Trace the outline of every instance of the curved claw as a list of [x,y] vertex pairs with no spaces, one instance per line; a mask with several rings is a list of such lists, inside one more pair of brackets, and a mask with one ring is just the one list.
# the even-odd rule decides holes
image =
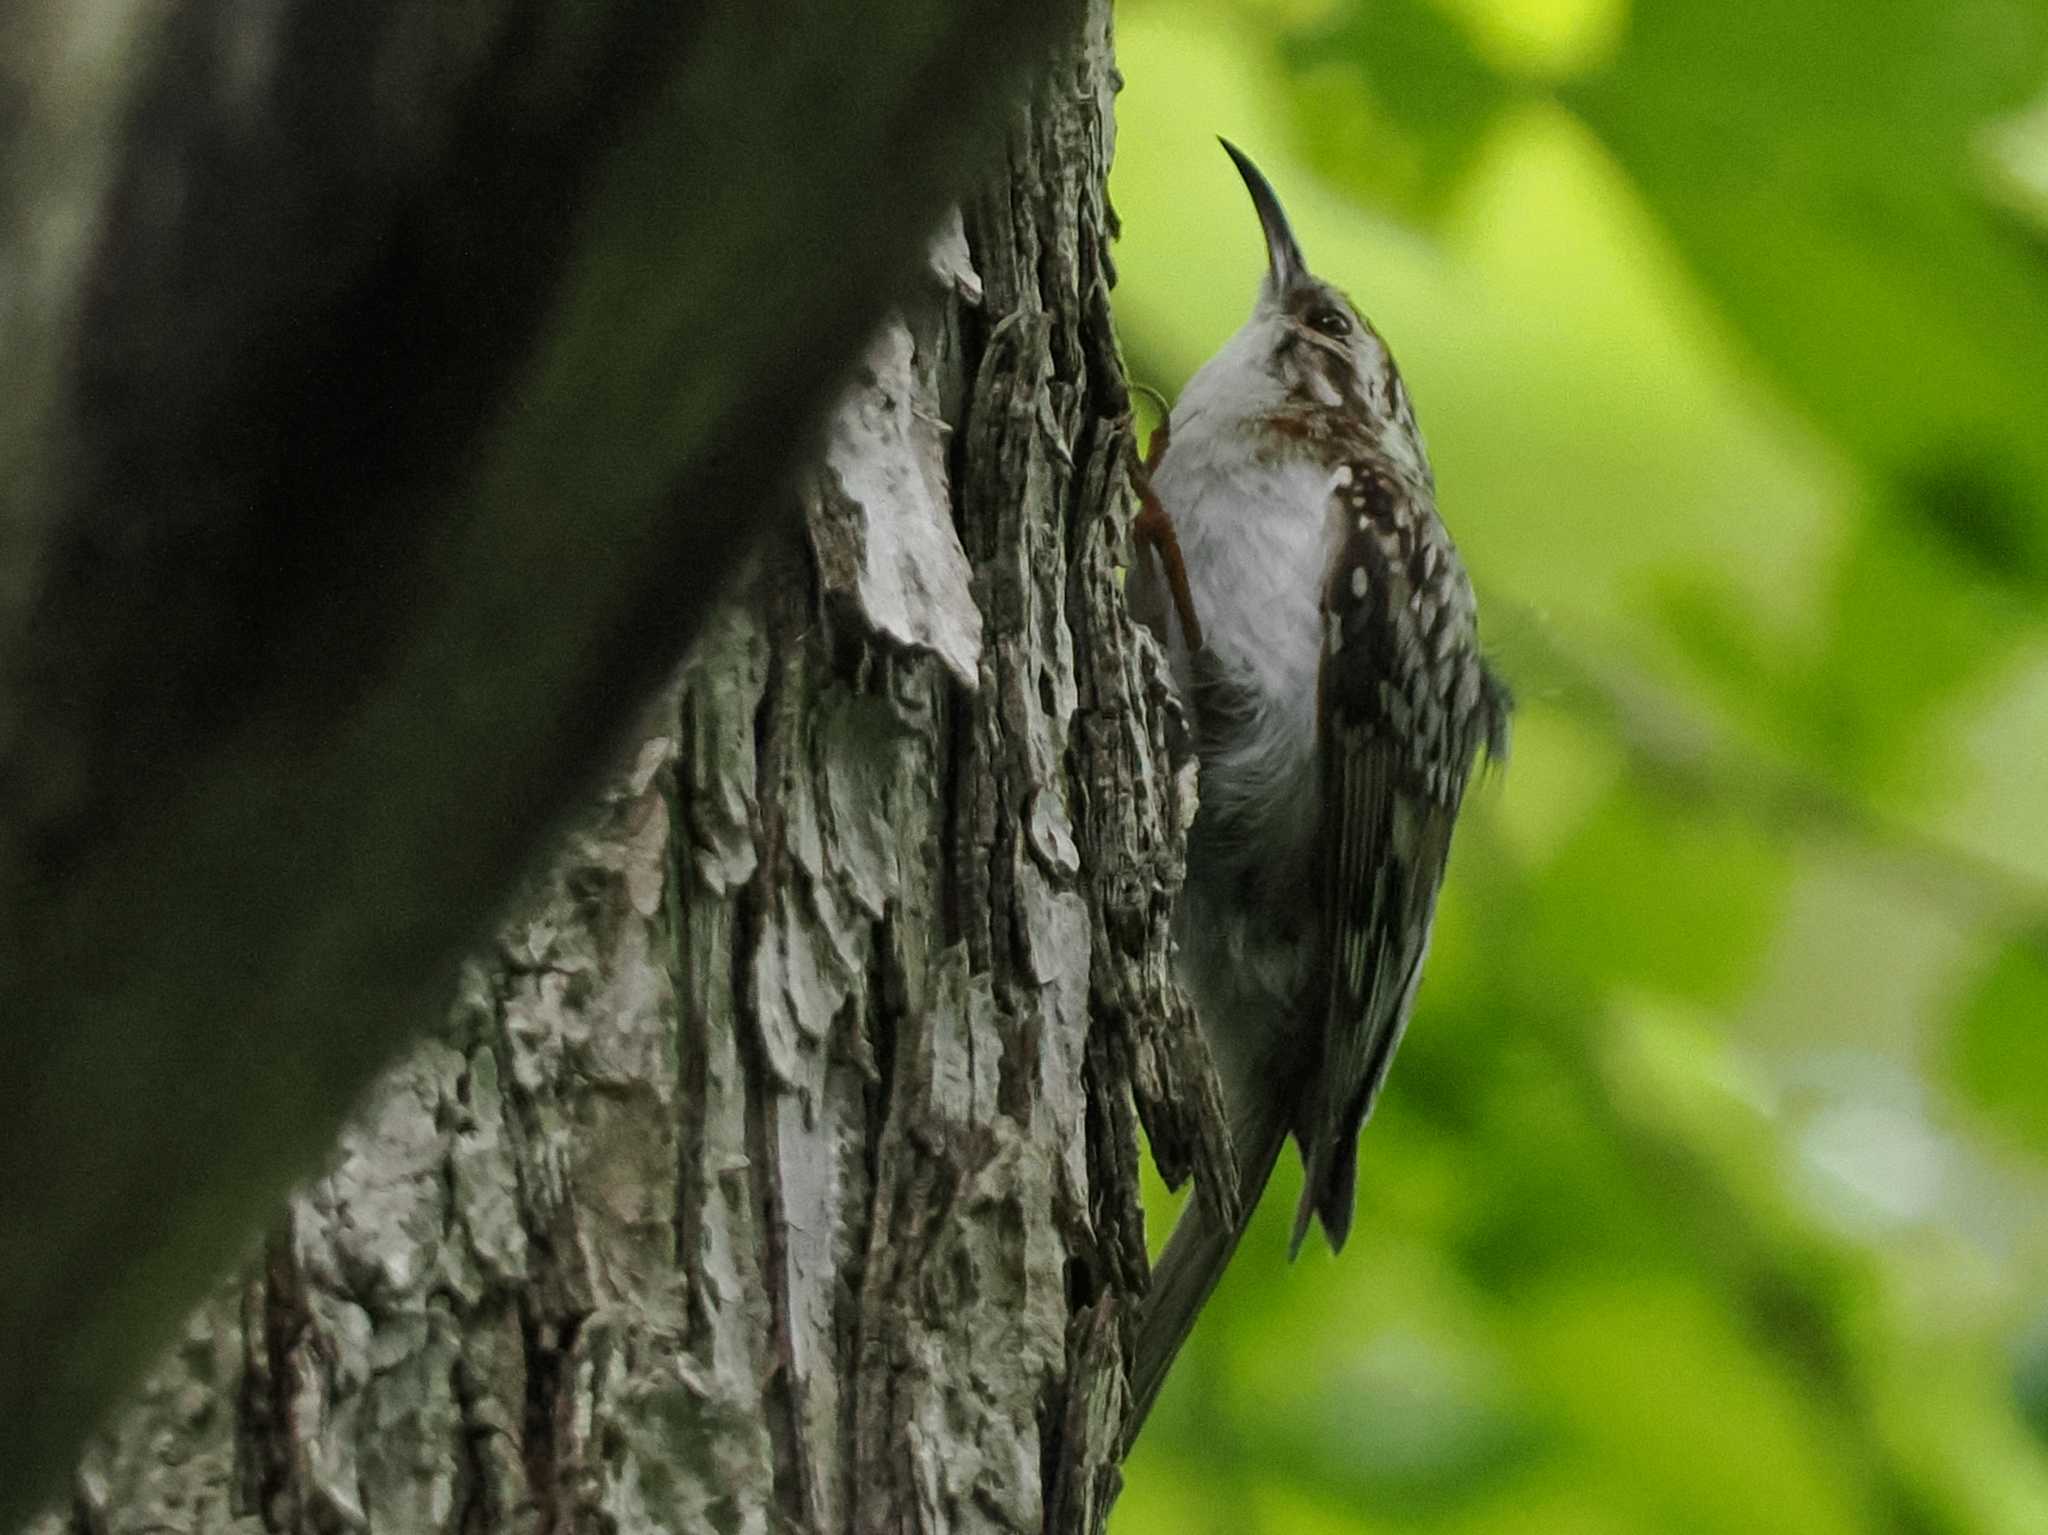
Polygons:
[[1151,548],[1161,562],[1185,644],[1192,655],[1205,647],[1201,627],[1195,612],[1186,566],[1173,522],[1151,484],[1151,471],[1157,468],[1169,445],[1169,419],[1164,413],[1159,424],[1152,433],[1143,459],[1133,466],[1133,481],[1140,499],[1140,510],[1133,522],[1133,534],[1140,544]]

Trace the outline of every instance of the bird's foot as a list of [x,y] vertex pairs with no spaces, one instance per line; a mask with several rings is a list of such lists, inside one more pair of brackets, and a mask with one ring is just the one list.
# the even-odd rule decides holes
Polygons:
[[1151,476],[1162,460],[1170,442],[1168,413],[1163,399],[1155,391],[1145,390],[1160,399],[1162,417],[1150,436],[1142,460],[1133,455],[1132,478],[1141,506],[1131,528],[1140,548],[1150,548],[1161,564],[1184,640],[1191,654],[1203,650],[1202,628],[1194,609],[1185,562],[1172,520],[1152,485]]

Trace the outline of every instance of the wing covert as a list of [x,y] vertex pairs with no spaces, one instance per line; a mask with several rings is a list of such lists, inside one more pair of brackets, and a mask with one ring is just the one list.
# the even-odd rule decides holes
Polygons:
[[1293,1240],[1298,1248],[1312,1213],[1320,1217],[1334,1248],[1347,1235],[1354,1196],[1356,1138],[1401,1039],[1420,973],[1459,804],[1484,730],[1480,716],[1488,681],[1476,644],[1476,617],[1469,587],[1426,489],[1377,464],[1359,462],[1338,473],[1331,503],[1331,558],[1322,599],[1324,638],[1318,704],[1327,1002],[1320,1077],[1302,1129],[1308,1176]]

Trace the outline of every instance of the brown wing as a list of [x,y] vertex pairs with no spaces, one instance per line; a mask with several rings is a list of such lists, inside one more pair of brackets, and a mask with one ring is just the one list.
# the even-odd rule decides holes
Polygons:
[[1321,1072],[1302,1127],[1307,1179],[1293,1237],[1297,1250],[1313,1213],[1336,1249],[1348,1234],[1354,1199],[1357,1135],[1385,1079],[1412,1007],[1460,802],[1478,746],[1496,736],[1506,699],[1479,659],[1471,593],[1425,490],[1373,464],[1354,464],[1333,493],[1333,556],[1323,593],[1324,651],[1320,670],[1319,751],[1324,836],[1323,941],[1327,994]]

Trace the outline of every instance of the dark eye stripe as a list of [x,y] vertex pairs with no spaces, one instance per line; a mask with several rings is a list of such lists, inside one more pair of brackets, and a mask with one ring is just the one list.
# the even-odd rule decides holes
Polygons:
[[1349,335],[1352,330],[1352,321],[1341,310],[1326,307],[1311,312],[1307,320],[1312,327],[1327,335],[1341,337]]

